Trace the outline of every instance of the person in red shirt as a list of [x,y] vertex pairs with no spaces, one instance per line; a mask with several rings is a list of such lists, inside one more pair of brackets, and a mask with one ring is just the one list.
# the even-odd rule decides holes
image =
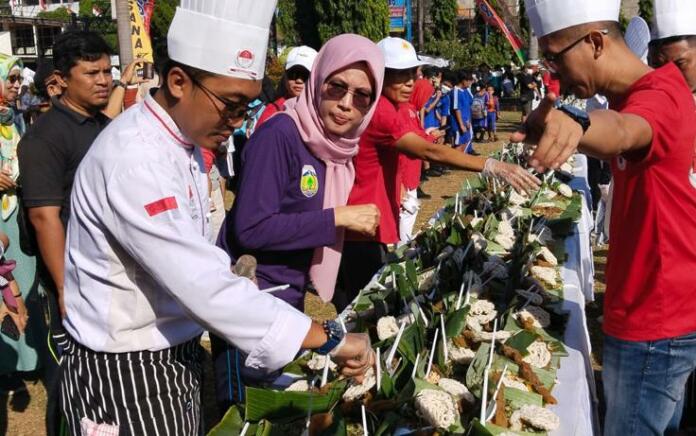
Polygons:
[[611,110],[596,110],[589,115],[567,108],[554,109],[556,95],[548,95],[527,121],[524,132],[519,132],[510,139],[537,146],[529,162],[539,171],[557,168],[578,149],[591,156],[612,161],[614,189],[604,307],[603,379],[606,404],[605,435],[637,434],[672,434],[679,428],[686,379],[696,367],[696,246],[696,188],[689,181],[696,131],[696,107],[687,83],[674,63],[653,70],[632,53],[624,40],[618,23],[619,5],[600,0],[572,4],[586,10],[586,14],[573,10],[574,17],[591,18],[586,22],[560,19],[527,0],[528,12],[548,67],[560,78],[562,90],[571,92],[579,98],[588,98],[596,94],[608,96]]
[[[413,237],[413,231],[420,206],[417,192],[420,182],[423,160],[404,154],[399,154],[399,164],[402,169],[402,197],[399,228],[399,238],[401,243],[408,243]],[[434,95],[434,88],[430,80],[424,79],[419,79],[415,81],[412,95],[408,103],[399,106],[399,115],[410,130],[430,142],[435,142],[438,138],[443,136],[444,132],[430,128],[431,134],[427,134],[423,127],[419,114],[428,101]]]
[[339,310],[350,302],[384,263],[387,245],[399,242],[398,219],[402,196],[402,169],[399,164],[399,155],[403,153],[416,158],[471,171],[484,172],[512,184],[518,191],[538,187],[539,181],[527,171],[518,166],[505,163],[489,158],[465,154],[446,146],[433,143],[423,138],[398,115],[399,106],[408,102],[413,92],[417,69],[422,63],[417,57],[414,47],[406,40],[389,37],[377,43],[385,56],[385,83],[370,125],[361,137],[359,151],[354,160],[356,175],[355,182],[348,200],[348,205],[375,204],[380,210],[380,223],[374,238],[347,232],[342,262],[342,292],[336,294],[333,301]]
[[298,97],[303,91],[306,83],[308,82],[314,61],[317,55],[317,51],[307,46],[300,46],[292,49],[288,54],[285,67],[285,72],[281,80],[280,91],[281,97],[266,106],[255,127],[257,129],[267,120],[276,113],[281,112],[286,109],[285,104],[287,100]]

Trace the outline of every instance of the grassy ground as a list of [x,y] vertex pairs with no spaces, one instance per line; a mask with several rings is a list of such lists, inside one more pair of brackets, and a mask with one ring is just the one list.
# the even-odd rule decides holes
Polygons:
[[[0,392],[0,435],[35,436],[44,434],[43,416],[46,405],[46,397],[44,388],[37,378],[28,377],[25,381],[27,388],[26,393],[11,397]],[[443,176],[429,180],[423,186],[424,191],[432,195],[430,200],[423,201],[422,207],[417,224],[417,228],[423,225],[442,204],[444,200],[451,197],[471,174],[463,171],[453,171]],[[590,326],[594,360],[597,375],[601,374],[601,338],[601,328],[596,319],[601,314],[604,286],[604,265],[606,261],[606,250],[599,250],[595,254],[597,301],[587,306],[588,322]],[[206,367],[206,381],[203,399],[206,427],[210,428],[220,418],[215,406],[212,381],[212,367],[209,361]],[[306,312],[316,319],[326,319],[335,316],[335,311],[331,305],[322,304],[316,297],[308,296],[306,303]],[[501,140],[506,140],[514,129],[520,118],[518,113],[504,111],[499,124],[499,136]],[[503,141],[495,143],[476,144],[477,151],[486,154],[499,149]],[[209,350],[209,345],[204,343],[205,348]]]

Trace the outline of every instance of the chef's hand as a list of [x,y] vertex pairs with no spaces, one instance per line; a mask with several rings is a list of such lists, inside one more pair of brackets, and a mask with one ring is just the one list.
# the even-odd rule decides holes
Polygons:
[[523,142],[530,145],[537,146],[529,161],[530,165],[540,173],[544,173],[548,168],[557,169],[575,153],[584,133],[582,127],[574,120],[554,107],[557,97],[552,93],[548,93],[537,109],[530,114],[522,128],[511,136],[510,142]]
[[366,205],[350,206],[341,206],[334,209],[336,227],[340,227],[366,235],[370,236],[374,236],[380,220],[380,212],[376,205],[371,204]]
[[330,354],[331,358],[341,369],[341,373],[345,376],[355,378],[358,382],[362,382],[364,374],[375,364],[375,355],[371,345],[369,335],[365,334],[348,333],[340,345],[335,348]]
[[525,192],[529,193],[537,189],[541,184],[540,180],[518,165],[510,164],[490,158],[486,160],[483,174],[487,176],[493,176],[509,184],[519,192]]

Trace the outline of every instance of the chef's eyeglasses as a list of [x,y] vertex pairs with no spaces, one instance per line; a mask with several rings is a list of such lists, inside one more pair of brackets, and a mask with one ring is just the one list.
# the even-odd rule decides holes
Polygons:
[[543,61],[546,66],[551,72],[556,73],[558,72],[558,65],[563,56],[575,47],[593,33],[598,32],[604,35],[609,35],[609,29],[603,29],[601,30],[593,30],[587,33],[572,43],[556,53],[543,53]]
[[372,94],[368,93],[363,90],[350,88],[345,84],[335,81],[330,81],[326,84],[325,95],[332,100],[339,100],[343,99],[345,95],[350,93],[353,96],[352,101],[354,108],[361,110],[365,110],[369,108],[373,102],[373,98]]
[[[226,99],[218,95],[205,86],[191,75],[189,76],[193,84],[201,89],[206,96],[211,102],[218,112],[222,120],[226,122],[231,121],[243,120],[247,115],[248,106],[246,102],[234,102]],[[221,110],[218,104],[213,100],[215,99],[223,104],[223,108]]]

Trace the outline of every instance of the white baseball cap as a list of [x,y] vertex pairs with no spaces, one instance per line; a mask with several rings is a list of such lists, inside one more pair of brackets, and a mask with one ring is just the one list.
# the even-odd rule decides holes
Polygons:
[[587,23],[606,21],[619,21],[621,0],[585,0],[581,1],[573,0],[525,0],[526,11],[535,35],[539,38],[563,29]]
[[420,60],[413,45],[409,42],[403,39],[395,37],[388,37],[379,41],[377,45],[382,52],[385,59],[385,67],[391,69],[402,70],[414,68],[428,63]]
[[652,31],[652,39],[656,40],[679,36],[691,36],[696,35],[696,1],[692,0],[655,0],[654,5],[654,11]]
[[204,0],[181,0],[181,4],[177,9],[168,32],[168,51],[170,59],[214,74],[251,80],[261,80],[264,75],[269,34],[269,29],[276,7],[277,0]]
[[306,46],[300,46],[298,47],[294,47],[289,53],[286,60],[285,69],[286,71],[296,66],[301,66],[311,72],[313,64],[315,59],[318,54],[317,51],[310,47]]

